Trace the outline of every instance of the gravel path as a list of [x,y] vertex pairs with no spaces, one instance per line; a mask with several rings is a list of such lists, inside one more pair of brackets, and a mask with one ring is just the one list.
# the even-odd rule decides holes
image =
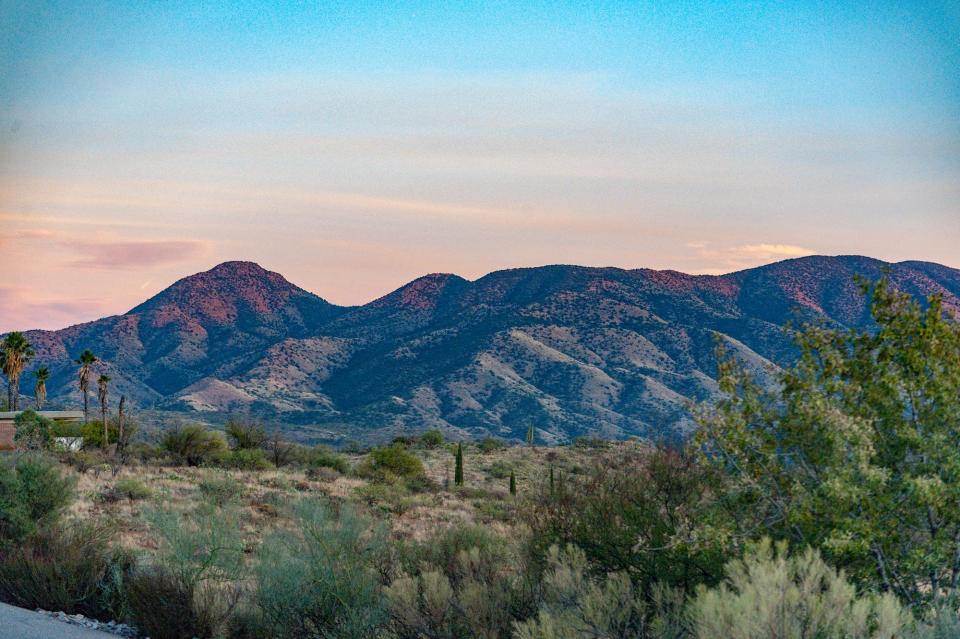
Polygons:
[[0,639],[117,639],[116,635],[106,633],[63,622],[48,615],[0,603]]

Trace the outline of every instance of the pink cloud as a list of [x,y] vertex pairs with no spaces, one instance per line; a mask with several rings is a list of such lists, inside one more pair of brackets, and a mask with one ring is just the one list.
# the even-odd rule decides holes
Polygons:
[[57,329],[80,321],[97,319],[110,313],[111,304],[110,300],[97,298],[56,299],[38,294],[34,291],[23,287],[0,287],[0,298],[3,302],[0,306],[0,333],[15,330],[46,329]]
[[205,251],[206,243],[194,240],[162,240],[148,241],[104,241],[62,242],[66,246],[81,254],[79,258],[70,262],[69,266],[97,269],[122,269],[155,266],[174,263],[197,257]]

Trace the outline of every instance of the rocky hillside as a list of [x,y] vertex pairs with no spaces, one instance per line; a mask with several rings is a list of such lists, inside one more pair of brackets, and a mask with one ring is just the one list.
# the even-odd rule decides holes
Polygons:
[[943,294],[950,308],[960,311],[960,271],[919,261],[889,264],[866,257],[814,257],[786,261],[722,276],[693,276],[671,271],[556,266],[498,271],[471,282],[454,275],[435,274],[422,277],[378,300],[359,307],[337,307],[250,262],[229,262],[182,280],[125,314],[57,331],[30,331],[40,361],[55,371],[49,394],[55,404],[76,404],[74,357],[88,347],[104,360],[103,367],[114,379],[114,396],[124,393],[142,409],[176,412],[217,420],[230,413],[250,412],[304,433],[311,426],[357,438],[385,437],[397,431],[438,427],[466,434],[521,438],[532,422],[543,440],[562,441],[579,435],[675,437],[691,429],[688,403],[708,398],[716,391],[714,349],[716,333],[761,372],[793,356],[784,323],[820,319],[845,326],[864,325],[868,316],[854,277],[877,278],[886,267],[896,285],[916,295]]

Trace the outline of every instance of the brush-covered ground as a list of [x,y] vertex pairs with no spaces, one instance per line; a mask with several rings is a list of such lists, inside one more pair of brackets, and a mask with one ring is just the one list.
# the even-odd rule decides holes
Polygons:
[[[400,446],[423,464],[422,477],[414,481],[390,472],[370,472],[370,453],[330,453],[331,466],[318,466],[296,461],[259,470],[222,468],[212,464],[180,465],[166,458],[147,461],[131,460],[115,471],[108,458],[89,457],[86,464],[73,463],[70,454],[63,457],[65,472],[75,479],[77,498],[68,511],[79,521],[107,522],[118,530],[120,543],[132,550],[154,550],[157,543],[143,514],[159,507],[187,513],[208,502],[229,503],[239,509],[244,538],[251,549],[257,545],[266,532],[290,522],[291,510],[285,506],[305,497],[326,497],[340,503],[350,502],[388,524],[393,538],[423,542],[440,529],[453,526],[480,525],[506,537],[517,523],[517,510],[524,499],[549,490],[551,468],[556,482],[580,473],[611,455],[620,456],[625,450],[642,448],[642,444],[631,442],[598,442],[564,447],[508,446],[490,441],[462,444],[463,485],[455,484],[456,444],[446,442],[427,446],[413,439]],[[516,494],[510,492],[510,473],[514,473]]]

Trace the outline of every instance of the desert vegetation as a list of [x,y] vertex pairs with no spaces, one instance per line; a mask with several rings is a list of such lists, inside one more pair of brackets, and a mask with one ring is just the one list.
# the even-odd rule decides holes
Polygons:
[[[773,389],[759,385],[744,364],[719,348],[721,401],[699,408],[700,431],[687,443],[578,441],[568,446],[538,446],[531,427],[524,447],[496,441],[448,441],[436,430],[351,453],[298,445],[254,420],[232,420],[222,432],[197,423],[172,427],[150,441],[108,414],[108,379],[99,381],[101,419],[76,429],[85,446],[78,452],[56,450],[57,425],[28,410],[17,418],[17,450],[0,463],[0,599],[14,604],[127,621],[153,639],[198,637],[453,638],[586,639],[624,637],[642,639],[930,639],[960,636],[960,328],[936,297],[920,302],[881,282],[864,287],[874,324],[863,331],[808,325],[794,330],[798,356]],[[80,357],[79,382],[84,398],[95,359]]]

